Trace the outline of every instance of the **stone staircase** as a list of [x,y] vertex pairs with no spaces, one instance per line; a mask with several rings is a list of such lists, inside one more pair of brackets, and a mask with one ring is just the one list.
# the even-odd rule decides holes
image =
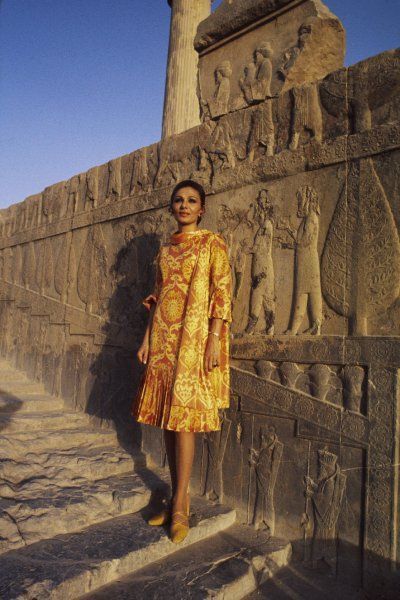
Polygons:
[[179,598],[244,598],[290,561],[291,547],[287,541],[267,538],[266,534],[236,522],[235,511],[227,507],[210,504],[200,497],[193,497],[191,512],[191,530],[182,545],[177,546],[170,542],[166,529],[148,527],[145,518],[167,491],[165,471],[147,468],[144,456],[139,452],[130,453],[120,448],[115,430],[95,428],[88,415],[64,409],[62,399],[48,395],[40,383],[30,381],[4,361],[0,361],[0,596],[1,600],[58,598],[64,600],[82,598],[169,598],[172,593]]

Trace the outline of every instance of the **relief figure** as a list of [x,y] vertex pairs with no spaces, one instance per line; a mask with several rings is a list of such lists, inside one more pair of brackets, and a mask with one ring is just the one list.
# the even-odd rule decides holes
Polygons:
[[252,284],[250,294],[250,311],[248,323],[246,329],[247,334],[254,333],[262,310],[264,311],[266,326],[266,333],[271,336],[274,332],[275,312],[275,292],[274,269],[272,255],[273,231],[274,233],[273,220],[273,207],[267,190],[260,190],[255,209],[255,221],[258,225],[254,240],[253,246],[251,250],[252,258],[251,270]]
[[203,104],[203,113],[211,118],[220,116],[227,113],[229,109],[229,103],[231,91],[230,78],[232,75],[232,69],[230,61],[226,60],[220,63],[216,68],[214,73],[216,86],[213,98]]
[[145,148],[135,152],[133,155],[132,172],[131,180],[130,185],[130,195],[134,195],[138,193],[144,192],[148,192],[151,188],[148,166],[147,161],[147,149]]
[[306,514],[308,519],[308,503],[311,499],[313,519],[313,530],[311,542],[311,553],[310,557],[312,566],[316,566],[318,560],[323,560],[329,565],[336,562],[336,547],[337,525],[342,506],[346,483],[346,478],[337,462],[338,456],[326,450],[318,450],[318,473],[315,482],[308,474],[304,478],[306,505]]
[[260,446],[258,450],[251,448],[249,462],[251,467],[254,468],[256,475],[256,492],[253,517],[252,522],[256,529],[264,529],[268,530],[270,535],[274,535],[275,525],[275,518],[274,495],[275,485],[283,451],[283,445],[279,440],[274,426],[270,426],[260,431]]
[[249,212],[253,210],[252,205],[247,213],[239,212],[233,212],[227,205],[221,205],[220,210],[220,217],[218,221],[218,228],[227,243],[230,263],[232,272],[233,290],[233,299],[237,298],[241,288],[248,255],[250,254],[250,249],[249,236],[252,224],[249,218]]
[[232,421],[226,417],[226,411],[222,411],[221,416],[221,430],[205,434],[204,438],[207,450],[208,461],[206,475],[204,493],[209,500],[221,503],[223,500],[223,472],[222,467]]
[[213,175],[219,170],[223,170],[235,167],[236,161],[233,146],[234,135],[228,119],[221,119],[218,122],[211,135],[209,154],[212,165]]
[[311,18],[305,20],[305,21],[300,27],[298,31],[298,40],[297,44],[293,46],[288,50],[285,53],[283,57],[282,64],[278,72],[282,79],[286,80],[290,74],[291,71],[294,67],[297,60],[301,54],[305,47],[308,39],[312,31],[312,23],[315,19],[311,17]]
[[261,154],[265,154],[268,156],[274,156],[275,140],[275,133],[272,110],[272,100],[268,100],[256,108],[253,112],[251,116],[250,134],[247,143],[247,148],[248,158],[251,163],[254,159],[258,149]]
[[108,162],[107,166],[108,174],[107,186],[106,197],[106,202],[109,202],[111,200],[118,200],[121,195],[121,159],[116,159]]
[[254,64],[248,64],[244,69],[245,75],[239,80],[239,84],[245,99],[249,105],[256,101],[260,101],[271,97],[272,65],[271,59],[272,55],[272,48],[268,41],[259,45],[254,52]]
[[304,332],[314,335],[320,335],[322,319],[322,302],[320,268],[318,252],[319,221],[320,209],[317,192],[311,186],[304,186],[297,191],[298,204],[297,216],[302,219],[295,237],[295,275],[294,308],[291,326],[285,333],[289,335],[297,335],[308,305],[310,309],[311,319],[310,327]]
[[312,83],[295,88],[292,88],[291,92],[293,105],[292,103],[291,137],[289,147],[292,150],[297,150],[299,143],[301,134],[305,131],[318,142],[322,141],[323,124],[318,89],[318,84]]
[[98,167],[94,167],[85,173],[86,180],[84,200],[84,211],[93,209],[97,207],[98,199]]

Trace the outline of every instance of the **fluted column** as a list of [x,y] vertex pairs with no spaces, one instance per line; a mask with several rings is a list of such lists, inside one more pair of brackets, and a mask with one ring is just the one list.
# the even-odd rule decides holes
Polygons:
[[163,117],[163,125],[162,138],[174,134],[179,133],[199,124],[200,120],[199,113],[199,102],[197,96],[197,79],[198,57],[193,45],[198,24],[211,13],[211,0],[167,0],[171,6],[171,16],[169,46]]

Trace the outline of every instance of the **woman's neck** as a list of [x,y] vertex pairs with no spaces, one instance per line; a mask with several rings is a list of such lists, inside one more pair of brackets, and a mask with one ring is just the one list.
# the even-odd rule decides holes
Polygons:
[[182,224],[178,224],[178,233],[193,233],[199,230],[198,229],[197,223],[193,223],[195,224],[186,224],[188,225]]

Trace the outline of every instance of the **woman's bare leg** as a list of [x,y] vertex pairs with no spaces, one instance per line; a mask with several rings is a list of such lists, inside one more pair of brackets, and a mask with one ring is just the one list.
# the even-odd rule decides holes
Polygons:
[[176,492],[177,486],[177,479],[176,456],[176,432],[168,430],[164,430],[164,438],[165,446],[170,474],[171,482],[171,497],[173,498]]
[[177,481],[176,490],[173,499],[173,511],[181,511],[186,513],[187,505],[187,495],[190,479],[194,455],[195,445],[195,433],[191,432],[176,432],[175,435],[176,467]]

